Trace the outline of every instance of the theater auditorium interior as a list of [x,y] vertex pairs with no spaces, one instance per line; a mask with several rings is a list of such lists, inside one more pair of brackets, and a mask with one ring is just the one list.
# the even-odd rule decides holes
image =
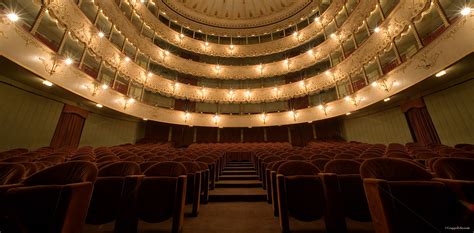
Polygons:
[[0,0],[0,233],[323,233],[419,233],[474,232],[474,0]]

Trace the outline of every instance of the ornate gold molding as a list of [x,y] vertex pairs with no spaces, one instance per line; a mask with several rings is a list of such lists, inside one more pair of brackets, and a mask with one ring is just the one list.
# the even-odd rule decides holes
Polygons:
[[[38,43],[28,47],[24,46],[25,40],[33,38],[30,34],[19,27],[11,24],[0,23],[0,31],[4,32],[5,36],[0,38],[0,53],[6,57],[36,74],[71,92],[107,107],[133,116],[168,123],[199,126],[216,127],[247,127],[270,126],[301,123],[334,117],[363,108],[393,95],[433,75],[474,51],[474,44],[470,42],[474,36],[474,17],[464,17],[453,24],[442,34],[430,44],[422,49],[409,60],[386,75],[383,79],[390,83],[395,80],[399,83],[388,92],[380,88],[369,85],[354,94],[363,99],[355,106],[352,102],[341,99],[326,104],[322,107],[313,107],[292,112],[266,113],[263,121],[262,114],[244,115],[222,115],[191,113],[155,107],[143,103],[130,101],[128,97],[108,88],[93,96],[90,89],[83,87],[95,81],[73,66],[59,66],[57,72],[51,76],[44,68],[44,64],[36,58],[47,58],[52,56],[51,50],[45,45]],[[426,66],[426,58],[437,57],[430,65]]]

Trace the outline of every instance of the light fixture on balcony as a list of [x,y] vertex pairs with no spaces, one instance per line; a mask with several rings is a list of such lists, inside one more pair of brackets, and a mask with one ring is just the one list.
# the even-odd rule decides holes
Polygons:
[[220,119],[220,115],[219,117],[218,113],[217,113],[212,117],[215,124],[217,125]]
[[320,17],[315,17],[314,20],[314,22],[320,22]]
[[53,83],[47,80],[43,80],[42,83],[44,85],[49,87],[53,86]]
[[96,82],[94,82],[89,85],[84,85],[84,88],[88,89],[91,93],[92,96],[94,96],[98,94],[102,91],[108,89],[108,85],[107,84],[103,84]]
[[287,57],[283,62],[286,66],[288,71],[289,70],[290,70],[291,63]]
[[268,115],[264,112],[261,114],[261,118],[263,122],[263,124],[266,124],[267,116]]
[[246,90],[244,94],[247,99],[251,97],[251,91],[250,90]]
[[209,46],[209,42],[205,41],[204,46],[207,48]]
[[434,75],[437,77],[441,77],[444,76],[447,72],[444,70],[441,71]]
[[327,116],[327,113],[329,109],[329,106],[325,103],[321,103],[318,107],[320,110],[324,112],[325,116]]
[[98,103],[95,105],[97,108],[103,108],[103,105]]
[[384,102],[387,102],[391,100],[391,99],[392,98],[388,97],[384,99]]
[[364,99],[364,97],[361,97],[354,94],[355,95],[347,96],[346,95],[345,100],[351,102],[356,108]]
[[163,50],[162,53],[162,62],[165,62],[166,58],[170,53],[168,50]]
[[221,67],[218,63],[215,67],[216,73],[218,77],[220,75]]
[[374,27],[374,32],[378,33],[378,31],[379,33],[381,29],[379,28],[381,27],[376,27],[375,29]]
[[295,122],[297,118],[297,113],[294,109],[289,112],[290,116],[292,116]]
[[470,7],[465,7],[460,11],[461,15],[466,16],[470,14],[472,10]]
[[98,34],[99,38],[103,38],[105,35],[101,30]]
[[263,64],[259,64],[259,67],[258,65],[257,69],[260,73],[260,75],[264,75],[263,74],[264,67]]
[[130,105],[134,103],[135,101],[135,99],[130,97],[124,97],[123,100],[123,105],[124,103],[123,109],[126,110],[129,106]]
[[72,58],[67,57],[66,59],[61,58],[60,56],[54,55],[53,54],[52,63],[51,65],[47,64],[50,63],[46,61],[46,59],[39,57],[38,59],[42,62],[45,67],[46,72],[47,72],[51,75],[55,74],[57,70],[57,69],[61,64],[70,65],[74,62]]
[[187,122],[190,117],[190,114],[187,110],[184,114],[184,122],[187,123]]
[[383,78],[376,81],[372,82],[371,86],[376,87],[378,87],[383,90],[389,93],[394,86],[398,86],[398,82],[396,80],[392,80],[391,82],[386,79],[387,78]]
[[234,50],[235,46],[232,44],[230,44],[229,48],[232,52]]
[[13,12],[9,13],[6,15],[9,21],[10,20],[12,22],[16,22],[20,19],[18,15],[19,14],[17,14]]
[[348,115],[347,116],[352,114],[350,113],[352,112],[348,112],[344,115]]

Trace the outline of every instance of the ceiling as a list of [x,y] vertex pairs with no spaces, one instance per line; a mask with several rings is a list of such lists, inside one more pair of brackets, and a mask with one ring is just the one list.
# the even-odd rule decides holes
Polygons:
[[161,3],[166,6],[165,10],[174,14],[168,14],[172,18],[184,23],[201,24],[201,26],[214,27],[225,29],[243,29],[256,28],[274,25],[277,27],[285,28],[296,21],[306,18],[311,12],[319,6],[320,0],[162,0]]

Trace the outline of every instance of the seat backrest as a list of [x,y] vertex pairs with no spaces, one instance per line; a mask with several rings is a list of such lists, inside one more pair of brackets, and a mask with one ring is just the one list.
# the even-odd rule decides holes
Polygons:
[[280,165],[277,171],[277,174],[281,174],[285,176],[310,175],[317,175],[320,171],[317,167],[310,163],[301,161],[288,161]]
[[363,162],[360,169],[360,173],[362,178],[370,178],[381,179],[389,181],[408,181],[413,180],[420,181],[424,180],[426,181],[430,180],[434,177],[421,166],[414,162],[406,160],[393,158],[372,158],[374,159],[369,159]]
[[201,169],[199,165],[197,163],[189,161],[182,161],[184,162],[179,162],[186,168],[186,172],[189,174],[193,174],[198,172],[202,170]]
[[[279,192],[279,202],[286,202],[286,207],[289,215],[299,220],[306,221],[310,221],[319,219],[324,215],[325,205],[325,200],[322,182],[318,175],[319,169],[311,163],[300,161],[287,161],[278,168],[277,174],[277,184]],[[282,179],[283,175],[284,184],[281,183]],[[282,207],[283,212],[285,207]]]
[[172,177],[176,177],[187,174],[186,167],[180,163],[171,161],[168,161],[164,162],[158,163],[150,167],[146,170],[145,169],[144,174],[147,176],[159,176]]
[[24,184],[28,186],[35,185],[63,185],[75,183],[87,182],[91,182],[93,183],[96,179],[98,172],[97,167],[92,163],[84,161],[71,161],[50,167],[49,167],[32,175],[23,181]]
[[433,165],[433,169],[437,176],[441,178],[459,180],[465,180],[474,181],[474,159],[466,158],[440,158],[435,161]]
[[115,162],[107,165],[100,168],[98,174],[99,177],[122,176],[139,175],[141,174],[140,166],[137,163],[128,161],[121,161],[119,162]]
[[306,160],[307,158],[301,155],[292,155],[290,156],[289,156],[285,159],[288,160]]
[[326,159],[320,158],[321,159],[316,159],[309,161],[309,162],[315,166],[321,171],[323,171],[326,164],[330,161],[331,161],[330,159]]
[[333,158],[336,159],[354,159],[358,157],[352,154],[342,153],[337,155]]
[[459,152],[454,152],[449,154],[450,157],[455,157],[470,158],[474,158],[474,153],[472,152],[466,152],[463,151]]
[[328,173],[345,174],[355,174],[359,175],[360,173],[360,169],[361,163],[357,161],[348,159],[338,159],[330,161],[325,165],[324,170],[324,172]]
[[149,161],[161,162],[168,161],[170,160],[166,157],[162,156],[152,156],[154,157],[150,157],[146,160]]
[[0,162],[30,162],[34,159],[32,157],[26,156],[14,156],[16,157],[12,157],[5,159],[4,159],[1,161]]
[[11,184],[20,183],[21,180],[25,172],[25,168],[24,166],[20,164],[8,163],[0,163],[0,185],[4,185]]
[[317,155],[313,155],[308,159],[312,160],[321,159],[329,159],[331,158],[327,156],[322,154],[315,154]]
[[431,152],[419,152],[415,154],[415,157],[418,159],[429,159],[437,157],[439,157],[439,155],[435,153]]

